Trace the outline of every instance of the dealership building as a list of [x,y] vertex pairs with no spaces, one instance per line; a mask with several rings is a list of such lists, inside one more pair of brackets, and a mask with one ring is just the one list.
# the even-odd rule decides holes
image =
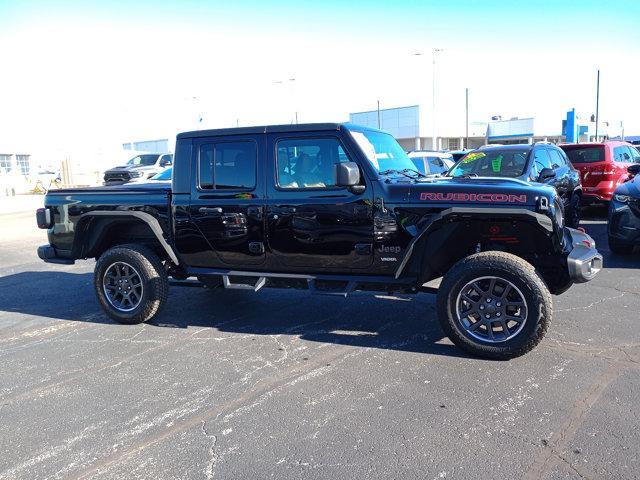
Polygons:
[[[570,110],[564,119],[557,118],[515,117],[504,119],[500,116],[494,116],[490,121],[470,121],[467,129],[464,120],[458,125],[439,124],[434,140],[433,125],[429,120],[428,113],[424,113],[420,105],[350,113],[349,122],[374,128],[379,128],[392,134],[406,151],[419,150],[456,150],[468,148],[474,149],[487,144],[518,144],[545,141],[556,143],[563,142],[585,142],[594,140],[595,123],[585,115],[576,115],[575,110]],[[607,122],[601,121],[598,130],[598,139],[618,134]]]

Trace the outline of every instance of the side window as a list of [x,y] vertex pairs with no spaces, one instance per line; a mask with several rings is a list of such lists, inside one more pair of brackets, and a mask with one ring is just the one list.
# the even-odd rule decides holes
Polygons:
[[172,163],[172,156],[170,155],[164,155],[160,157],[160,160],[159,165],[162,167],[166,167],[171,165]]
[[429,159],[429,165],[430,173],[444,173],[448,170],[445,165],[441,158],[437,157],[428,157]]
[[627,147],[625,146],[618,146],[620,147],[615,147],[613,151],[614,155],[614,161],[624,163],[631,162],[631,157]]
[[563,157],[562,156],[558,151],[554,149],[550,149],[548,152],[551,158],[552,167],[553,169],[557,169],[566,165],[566,162],[565,162]]
[[214,144],[205,144],[200,147],[199,156],[199,188],[204,189],[227,190],[252,190],[256,184],[257,145],[251,141],[241,141],[239,142],[226,142]]
[[639,151],[634,147],[628,147],[631,155],[632,160],[631,161],[635,163],[640,163],[640,151]]
[[547,151],[543,148],[539,148],[534,151],[534,164],[539,174],[544,168],[552,168],[551,160]]
[[284,189],[327,188],[335,187],[335,164],[350,161],[337,138],[316,138],[314,139],[293,139],[279,140],[276,145],[277,155],[277,187]]

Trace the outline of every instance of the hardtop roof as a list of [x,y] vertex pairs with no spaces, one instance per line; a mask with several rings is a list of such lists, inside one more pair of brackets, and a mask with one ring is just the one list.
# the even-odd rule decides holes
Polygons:
[[312,132],[313,131],[339,131],[345,129],[356,131],[373,131],[382,132],[381,130],[349,123],[308,123],[304,124],[269,125],[219,129],[198,130],[179,133],[177,139],[203,137],[220,136],[243,135],[277,133]]

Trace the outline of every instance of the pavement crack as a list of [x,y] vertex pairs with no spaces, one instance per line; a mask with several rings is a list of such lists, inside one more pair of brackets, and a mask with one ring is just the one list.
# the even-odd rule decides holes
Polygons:
[[207,464],[204,471],[206,479],[210,480],[214,478],[216,463],[217,465],[218,456],[216,450],[217,436],[213,434],[208,433],[206,426],[206,421],[202,419],[201,424],[201,430],[204,436],[211,439],[211,443],[208,450],[208,454],[209,456]]
[[575,307],[568,308],[564,309],[555,310],[556,313],[562,312],[566,312],[580,310],[586,310],[590,309],[599,304],[603,303],[607,301],[614,300],[621,298],[626,294],[632,292],[621,291],[612,287],[613,289],[621,292],[620,295],[609,297],[603,298],[593,302],[585,306]]
[[536,457],[526,473],[523,477],[524,480],[538,480],[544,478],[550,471],[558,460],[562,460],[556,452],[564,450],[573,439],[585,416],[602,396],[606,390],[619,376],[624,368],[624,365],[617,363],[613,363],[599,377],[595,378],[586,394],[576,402],[572,410],[559,427],[557,436],[552,441],[548,441],[546,446]]

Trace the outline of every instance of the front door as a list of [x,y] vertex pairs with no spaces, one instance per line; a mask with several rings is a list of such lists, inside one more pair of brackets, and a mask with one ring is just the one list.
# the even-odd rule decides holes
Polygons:
[[191,262],[193,266],[215,268],[231,267],[241,269],[261,264],[265,259],[264,232],[264,180],[260,167],[264,153],[264,135],[251,136],[216,137],[210,139],[202,138],[194,142],[194,150],[197,182],[192,182],[191,200],[189,211],[191,221],[206,240],[209,248],[200,252]]
[[[372,189],[369,185],[360,193],[335,185],[335,164],[340,162],[355,161],[354,155],[347,151],[337,135],[301,133],[297,134],[271,134],[267,140],[267,151],[273,156],[267,178],[268,194],[266,213],[270,261],[270,268],[277,270],[287,270],[293,268],[305,272],[324,271],[336,273],[349,272],[369,266],[373,259],[373,230]],[[362,177],[363,186],[366,180]]]

